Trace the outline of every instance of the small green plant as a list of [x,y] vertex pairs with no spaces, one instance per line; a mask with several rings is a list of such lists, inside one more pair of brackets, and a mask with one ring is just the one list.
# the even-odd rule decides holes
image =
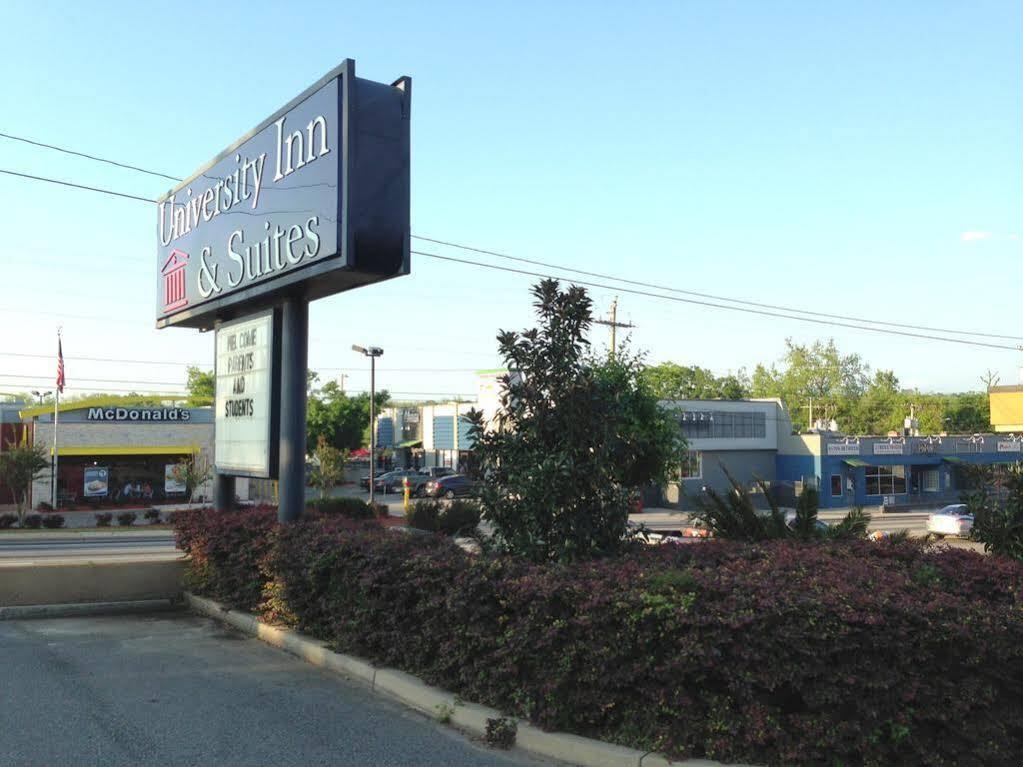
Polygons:
[[440,723],[445,724],[449,723],[455,711],[455,707],[453,705],[446,703],[440,703],[435,707],[437,711],[437,718]]
[[33,529],[39,529],[42,525],[42,516],[38,514],[32,514],[25,516],[22,524],[24,528]]
[[126,511],[117,514],[117,521],[119,526],[129,526],[133,525],[138,515],[134,512]]
[[159,509],[149,509],[144,512],[144,517],[149,523],[154,525],[160,523],[161,519],[161,515]]
[[17,520],[17,516],[12,514],[8,514],[0,514],[0,529],[7,529],[12,527]]
[[514,745],[517,733],[517,724],[513,719],[506,717],[486,719],[486,729],[484,739],[486,743],[492,747],[506,750],[510,748]]
[[55,529],[63,527],[65,523],[65,519],[62,515],[56,514],[47,514],[42,519],[42,526],[51,529]]
[[113,514],[109,512],[103,512],[94,514],[97,527],[110,527],[113,519]]

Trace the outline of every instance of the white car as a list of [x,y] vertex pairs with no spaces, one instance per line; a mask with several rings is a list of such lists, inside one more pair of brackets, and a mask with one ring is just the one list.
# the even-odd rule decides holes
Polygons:
[[965,504],[955,504],[947,506],[928,516],[926,528],[927,532],[939,536],[948,535],[966,537],[971,533],[975,519]]

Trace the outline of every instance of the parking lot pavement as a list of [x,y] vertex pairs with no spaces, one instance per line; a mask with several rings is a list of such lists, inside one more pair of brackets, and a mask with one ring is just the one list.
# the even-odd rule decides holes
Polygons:
[[0,765],[7,767],[100,765],[107,767],[134,765],[233,767],[339,765],[508,767],[552,764],[519,755],[489,750],[442,726],[376,696],[359,685],[313,667],[274,648],[187,613],[0,622],[4,704],[0,709]]

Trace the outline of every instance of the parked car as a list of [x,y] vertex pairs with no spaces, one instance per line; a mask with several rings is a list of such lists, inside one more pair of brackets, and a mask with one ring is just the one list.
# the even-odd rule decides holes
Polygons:
[[463,475],[455,474],[429,480],[425,485],[422,492],[424,496],[437,498],[441,497],[451,499],[457,496],[464,496],[475,495],[477,488],[476,482]]
[[449,467],[437,466],[439,467],[426,467],[419,470],[420,474],[429,478],[438,478],[446,476],[451,476],[456,474],[455,470]]
[[968,508],[965,504],[952,504],[944,507],[938,511],[928,516],[926,528],[928,533],[941,537],[948,535],[967,537],[971,533],[975,518],[969,513]]
[[[386,474],[388,474],[392,471],[385,471],[378,468],[374,473],[374,484],[378,485],[380,479]],[[360,476],[359,484],[362,489],[368,491],[369,487],[369,474]]]
[[374,488],[384,493],[403,492],[404,481],[407,477],[410,485],[415,491],[417,481],[421,478],[419,472],[413,469],[401,469],[385,473],[375,480]]

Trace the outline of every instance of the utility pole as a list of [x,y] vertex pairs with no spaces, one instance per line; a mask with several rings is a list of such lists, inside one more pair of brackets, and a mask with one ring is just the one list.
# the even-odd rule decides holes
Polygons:
[[612,302],[610,310],[610,316],[608,320],[593,320],[594,324],[609,326],[611,329],[610,334],[610,357],[614,358],[617,346],[616,342],[617,336],[616,334],[617,328],[634,328],[635,325],[628,323],[617,323],[617,305],[618,299],[616,295]]
[[802,406],[809,409],[809,422],[808,429],[812,430],[814,425],[813,414],[813,400],[810,396],[808,405]]

